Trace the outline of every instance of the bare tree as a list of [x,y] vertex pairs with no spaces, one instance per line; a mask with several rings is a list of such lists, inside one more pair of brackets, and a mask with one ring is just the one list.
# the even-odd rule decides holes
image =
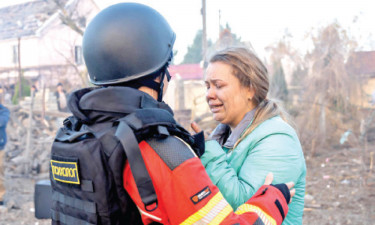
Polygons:
[[358,92],[359,86],[359,82],[348,74],[345,67],[346,60],[351,52],[354,51],[355,41],[349,39],[346,33],[336,22],[321,29],[316,36],[312,35],[314,49],[304,57],[309,70],[307,78],[305,79],[300,106],[302,110],[299,117],[299,124],[303,124],[302,135],[302,140],[309,143],[303,143],[311,147],[311,154],[314,154],[318,144],[324,146],[327,140],[333,142],[337,142],[341,134],[348,130],[353,130],[358,126],[359,122],[356,118],[357,110],[350,100]]
[[80,35],[83,36],[84,31],[83,29],[85,26],[86,21],[86,17],[80,13],[78,9],[77,8],[79,1],[74,1],[70,7],[66,7],[67,0],[52,0],[57,6],[60,12],[60,13],[59,17],[62,23],[69,27]]
[[[86,25],[88,19],[87,17],[92,11],[87,11],[80,10],[80,3],[83,2],[77,0],[72,2],[68,6],[66,0],[50,0],[55,3],[59,10],[59,17],[62,23],[63,24],[71,29],[81,36],[83,36]],[[75,50],[75,45],[72,44],[71,51],[72,54],[68,55],[63,55],[68,65],[72,67],[77,75],[79,76],[82,82],[82,87],[88,86],[89,84],[87,77],[87,70],[78,67],[80,66],[75,62],[74,57],[76,53]],[[59,53],[61,56],[62,54],[60,51]]]

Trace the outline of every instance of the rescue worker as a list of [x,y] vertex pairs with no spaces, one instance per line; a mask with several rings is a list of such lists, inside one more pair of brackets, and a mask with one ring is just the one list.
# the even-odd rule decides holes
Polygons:
[[1,98],[0,101],[0,205],[4,205],[5,188],[4,183],[4,169],[5,151],[4,149],[7,142],[7,140],[6,127],[9,120],[9,115],[10,113],[8,109],[1,102]]
[[[83,52],[91,83],[99,87],[82,89],[71,94],[68,103],[69,108],[75,117],[82,122],[91,126],[110,121],[115,121],[140,109],[157,109],[164,113],[149,115],[151,117],[167,116],[169,120],[173,120],[173,113],[169,106],[161,100],[171,78],[168,72],[168,66],[172,58],[172,50],[175,39],[175,34],[165,19],[155,10],[145,5],[134,3],[121,3],[109,7],[100,12],[87,27],[83,39]],[[139,171],[131,169],[131,162],[126,160],[124,168],[121,172],[123,179],[123,186],[137,207],[137,213],[141,214],[140,221],[126,221],[127,224],[136,224],[142,221],[145,224],[157,223],[164,224],[260,224],[281,224],[287,213],[290,194],[289,190],[293,184],[274,186],[268,185],[273,178],[268,178],[265,185],[260,188],[257,194],[234,212],[217,188],[210,180],[196,154],[184,140],[173,136],[162,139],[154,138],[139,142],[139,146],[142,156],[156,193],[157,199],[151,206],[143,203],[133,175]]]

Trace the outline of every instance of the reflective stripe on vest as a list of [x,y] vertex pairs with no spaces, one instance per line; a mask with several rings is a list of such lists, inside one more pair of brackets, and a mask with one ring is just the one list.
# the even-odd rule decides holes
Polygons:
[[275,219],[270,216],[260,208],[256,206],[244,203],[243,205],[239,206],[235,213],[238,215],[240,215],[249,212],[255,212],[261,219],[265,225],[275,225],[277,224],[275,220]]
[[229,204],[224,198],[220,192],[218,192],[213,198],[208,201],[206,205],[186,219],[185,221],[180,224],[183,225],[187,225],[194,224],[198,225],[203,224],[220,224],[233,210],[231,206]]

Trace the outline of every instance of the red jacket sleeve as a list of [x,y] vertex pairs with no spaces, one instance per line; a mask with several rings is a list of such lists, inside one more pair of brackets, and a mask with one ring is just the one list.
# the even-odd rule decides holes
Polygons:
[[[154,186],[157,195],[158,201],[156,209],[152,211],[148,211],[143,205],[131,172],[130,165],[126,163],[123,174],[125,188],[139,209],[144,224],[148,224],[154,222],[158,222],[164,224],[254,224],[258,219],[265,224],[281,224],[283,219],[279,209],[286,215],[288,208],[286,201],[280,191],[272,186],[262,186],[256,194],[247,202],[239,207],[235,213],[216,186],[212,183],[199,159],[194,154],[188,146],[184,144],[176,149],[170,149],[171,152],[164,154],[169,149],[163,148],[159,152],[154,150],[147,142],[143,141],[139,145],[143,157]],[[179,151],[176,157],[173,153],[173,151]],[[187,150],[186,154],[180,154]]]

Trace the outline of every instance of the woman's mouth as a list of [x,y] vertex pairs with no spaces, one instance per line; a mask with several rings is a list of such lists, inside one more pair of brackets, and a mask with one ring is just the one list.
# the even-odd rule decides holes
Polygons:
[[216,113],[219,112],[223,105],[210,105],[210,109],[212,113]]

